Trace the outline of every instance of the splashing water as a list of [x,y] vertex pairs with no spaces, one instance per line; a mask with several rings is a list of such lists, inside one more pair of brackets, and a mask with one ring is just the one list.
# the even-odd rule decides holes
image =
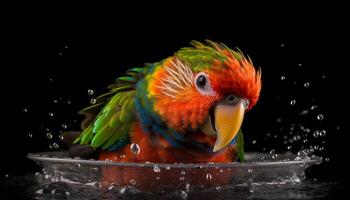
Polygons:
[[53,137],[53,136],[49,131],[46,135],[46,136],[48,139],[52,139]]
[[98,101],[94,98],[93,97],[90,101],[91,104],[96,104],[96,101]]
[[[182,198],[192,198],[205,195],[208,191],[211,194],[238,194],[242,187],[249,192],[243,196],[259,193],[270,187],[272,192],[276,191],[271,189],[277,185],[294,188],[301,184],[305,168],[313,164],[317,164],[321,162],[318,158],[309,158],[310,152],[304,151],[299,153],[296,157],[292,154],[279,154],[275,160],[266,154],[246,153],[246,163],[200,164],[189,164],[133,163],[126,165],[121,165],[117,163],[91,160],[81,160],[68,158],[67,152],[54,152],[39,154],[30,154],[29,158],[35,160],[39,165],[43,166],[43,173],[36,173],[35,176],[38,184],[33,186],[32,190],[34,195],[40,198],[49,197],[55,197],[59,196],[79,199],[123,198],[127,198],[134,195],[148,199],[148,197],[165,199]],[[119,170],[125,174],[131,175],[124,182],[120,182],[121,178],[111,179],[104,179],[104,170],[112,170],[114,174],[118,175]],[[88,195],[84,196],[87,191]],[[55,157],[55,161],[51,160]],[[160,170],[164,168],[167,170]]]
[[133,144],[130,145],[130,149],[132,153],[137,154],[139,154],[141,150],[138,144],[133,143]]
[[90,89],[88,91],[88,95],[93,95],[94,94],[94,90]]

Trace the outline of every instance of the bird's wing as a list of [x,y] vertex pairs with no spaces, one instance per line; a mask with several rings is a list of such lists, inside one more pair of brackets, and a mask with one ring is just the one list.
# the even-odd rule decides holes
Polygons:
[[110,92],[107,93],[98,97],[95,104],[80,111],[80,113],[87,115],[90,113],[96,112],[96,110],[100,110],[96,117],[92,122],[85,126],[83,131],[80,135],[73,143],[78,143],[82,145],[88,145],[94,148],[98,148],[114,150],[122,147],[129,142],[129,131],[135,119],[135,96],[136,92],[135,88],[137,81],[143,77],[144,68],[135,68],[128,70],[127,76],[119,77],[114,84],[109,86]]

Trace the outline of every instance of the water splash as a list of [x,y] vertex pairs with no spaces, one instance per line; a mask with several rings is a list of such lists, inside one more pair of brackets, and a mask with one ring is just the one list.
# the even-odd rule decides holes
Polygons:
[[140,153],[141,150],[138,144],[134,143],[133,142],[130,146],[130,149],[132,153],[136,154],[136,155]]
[[317,117],[317,119],[321,121],[321,120],[325,119],[324,118],[323,114],[318,114]]
[[161,171],[161,170],[158,165],[154,165],[153,170],[153,172],[158,173],[162,172]]
[[90,104],[96,104],[97,100],[94,98],[93,97],[90,101]]
[[94,90],[90,89],[88,89],[88,95],[93,95],[94,94]]
[[53,136],[49,131],[47,134],[46,132],[46,136],[48,139],[52,139],[53,137]]
[[296,100],[291,100],[290,102],[290,106],[291,104],[292,106],[296,104]]

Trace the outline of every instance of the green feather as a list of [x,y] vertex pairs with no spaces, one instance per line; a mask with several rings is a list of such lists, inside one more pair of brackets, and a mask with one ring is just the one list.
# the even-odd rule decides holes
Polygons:
[[125,77],[120,77],[116,79],[119,81],[132,82],[136,82],[135,78],[130,76],[123,76]]
[[236,152],[238,157],[241,162],[245,162],[244,153],[244,142],[243,133],[241,129],[240,129],[238,133],[237,144],[236,143],[237,152]]
[[113,136],[108,139],[108,141],[101,146],[102,149],[106,149],[113,145],[117,140],[127,138],[128,136],[128,132],[130,127],[127,125],[120,127],[117,132],[118,132],[118,134],[114,134]]
[[108,123],[106,124],[104,124],[104,126],[100,128],[100,129],[94,137],[91,143],[91,146],[96,148],[97,147],[101,146],[104,142],[108,140],[113,134],[116,134],[116,131],[117,129],[110,127]]
[[135,72],[139,74],[140,72],[142,74],[144,72],[144,68],[131,68],[133,69],[129,69],[128,72]]

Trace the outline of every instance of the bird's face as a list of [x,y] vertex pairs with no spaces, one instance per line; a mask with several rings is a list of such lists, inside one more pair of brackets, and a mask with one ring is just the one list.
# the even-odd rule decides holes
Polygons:
[[234,57],[232,53],[223,51],[222,54],[227,56],[224,60],[215,59],[203,62],[198,65],[192,62],[184,60],[177,56],[167,59],[159,69],[154,72],[150,77],[149,88],[151,92],[149,97],[154,99],[154,111],[166,122],[169,127],[185,134],[191,131],[195,131],[217,138],[213,148],[214,152],[218,151],[227,146],[234,138],[238,132],[241,126],[245,112],[253,107],[256,103],[259,97],[261,86],[260,71],[256,72],[251,62],[246,59],[242,56],[240,60]]

